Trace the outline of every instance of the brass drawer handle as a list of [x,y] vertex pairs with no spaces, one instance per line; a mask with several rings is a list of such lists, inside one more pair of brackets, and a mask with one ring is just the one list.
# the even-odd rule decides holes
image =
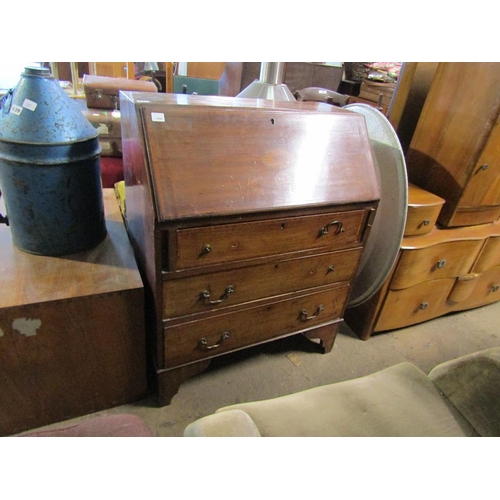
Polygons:
[[322,236],[328,234],[328,231],[329,227],[333,226],[337,226],[336,230],[334,234],[337,235],[345,230],[341,221],[333,221],[326,225],[322,228],[320,229],[319,236]]
[[491,289],[492,292],[496,292],[500,289],[500,285],[493,285]]
[[317,309],[317,310],[314,315],[310,316],[308,316],[307,310],[303,309],[302,309],[299,316],[301,321],[308,321],[314,319],[324,310],[324,305],[320,304]]
[[439,260],[436,265],[437,269],[442,269],[446,264],[446,260],[444,259],[440,260]]
[[206,290],[202,291],[200,294],[200,299],[204,301],[204,305],[216,305],[221,303],[227,299],[230,294],[234,292],[234,287],[231,285],[226,288],[224,293],[220,297],[219,299],[215,300],[210,300],[210,292]]
[[225,340],[229,339],[229,332],[224,332],[221,337],[221,338],[217,344],[209,345],[208,344],[206,339],[204,338],[199,339],[198,343],[198,347],[202,350],[206,351],[215,349],[219,347]]
[[205,244],[200,253],[200,255],[204,255],[209,254],[212,250],[212,246],[209,244]]
[[422,310],[426,310],[429,305],[429,303],[427,302],[423,302],[419,305],[419,309]]

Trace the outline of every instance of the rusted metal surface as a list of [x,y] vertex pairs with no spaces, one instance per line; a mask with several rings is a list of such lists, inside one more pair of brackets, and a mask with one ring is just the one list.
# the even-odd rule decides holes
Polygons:
[[69,98],[47,68],[26,68],[16,88],[6,94],[0,103],[0,188],[3,194],[14,243],[19,248],[30,253],[46,255],[61,255],[74,253],[88,249],[99,243],[106,235],[100,173],[100,150],[97,131],[83,115],[77,105]]

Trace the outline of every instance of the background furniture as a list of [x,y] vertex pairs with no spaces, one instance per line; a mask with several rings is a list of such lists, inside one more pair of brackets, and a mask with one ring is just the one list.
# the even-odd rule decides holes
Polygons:
[[342,319],[351,282],[355,275],[380,195],[363,116],[325,104],[278,102],[238,98],[151,94],[121,93],[122,131],[126,197],[127,226],[147,288],[149,300],[147,308],[148,330],[161,405],[168,404],[184,379],[205,369],[215,356],[300,332],[310,339],[320,339],[325,351],[331,350]]
[[445,227],[453,227],[493,222],[500,217],[500,63],[439,63],[406,157],[409,181],[424,189],[441,197],[446,201],[438,220],[439,224]]
[[477,307],[500,300],[500,222],[467,227],[445,229],[435,225],[445,200],[410,184],[407,222],[399,256],[390,275],[382,287],[371,299],[357,307],[347,308],[345,318],[352,330],[363,340],[367,340],[373,333],[396,329],[429,320],[448,313]]
[[[169,92],[205,95],[213,95],[236,96],[240,91],[243,63],[239,62],[188,62],[186,74],[181,76],[178,72],[172,78],[172,86]],[[187,87],[183,88],[184,84]]]
[[404,62],[398,80],[394,96],[388,112],[388,117],[398,136],[404,153],[406,154],[431,85],[439,63],[435,62]]
[[221,408],[214,414],[202,418],[187,426],[184,435],[190,437],[244,436],[251,437],[394,437],[471,437],[475,436],[500,437],[500,402],[498,395],[500,388],[500,348],[493,348],[443,363],[434,368],[428,376],[413,364],[407,362],[401,363],[364,377],[315,388],[269,400],[249,402]]
[[91,250],[63,257],[48,257],[28,254],[14,247],[8,226],[0,225],[0,304],[0,435],[9,435],[137,400],[146,394],[145,342],[144,331],[143,286],[113,190],[104,190],[106,225],[108,234],[104,241]]
[[[337,91],[342,79],[343,71],[342,67],[319,63],[305,62],[286,62],[284,70],[283,83],[286,84],[292,94],[299,90],[309,87],[319,87],[332,90]],[[240,91],[245,89],[255,80],[259,79],[261,64],[260,62],[243,62]]]
[[406,157],[409,180],[412,185],[409,192],[408,221],[399,257],[390,276],[379,292],[366,303],[346,311],[346,320],[353,331],[362,339],[367,340],[373,333],[401,328],[449,313],[485,305],[500,299],[500,160],[500,63],[439,63],[436,68],[425,68],[428,75],[434,75],[412,139]]

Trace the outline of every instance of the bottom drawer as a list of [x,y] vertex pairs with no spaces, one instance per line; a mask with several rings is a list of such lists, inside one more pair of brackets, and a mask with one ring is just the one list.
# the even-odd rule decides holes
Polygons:
[[169,368],[225,353],[258,343],[307,330],[338,319],[343,311],[349,289],[348,284],[324,291],[298,296],[285,300],[236,312],[170,327],[164,328],[165,367]]
[[469,309],[489,304],[500,300],[500,266],[498,266],[480,274],[480,275],[475,281],[473,290],[466,299],[453,305],[453,310],[456,311]]
[[455,283],[455,278],[444,279],[428,281],[400,290],[390,290],[387,295],[382,311],[375,327],[374,331],[381,331],[401,328],[429,320],[447,313],[451,311],[446,301],[449,294]]

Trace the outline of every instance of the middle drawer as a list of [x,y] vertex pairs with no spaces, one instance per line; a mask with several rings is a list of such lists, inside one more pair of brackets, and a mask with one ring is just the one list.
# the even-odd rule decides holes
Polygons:
[[328,253],[265,264],[165,281],[163,285],[163,318],[167,319],[197,313],[205,312],[260,299],[288,293],[351,280],[357,268],[362,251],[361,247],[353,249]]

